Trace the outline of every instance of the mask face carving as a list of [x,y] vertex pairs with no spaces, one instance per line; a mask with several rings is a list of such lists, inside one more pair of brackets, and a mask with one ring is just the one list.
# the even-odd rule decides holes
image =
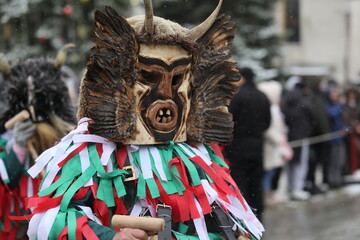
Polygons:
[[146,143],[157,143],[171,141],[186,141],[186,121],[190,102],[188,94],[189,90],[190,67],[192,62],[192,58],[190,54],[178,46],[154,45],[140,45],[139,59],[139,76],[138,80],[135,84],[135,95],[137,99],[137,120],[136,129],[138,130],[134,140],[131,140],[125,143],[137,143],[142,142],[146,139]]
[[95,11],[94,34],[94,46],[91,50],[86,74],[82,80],[78,115],[79,119],[85,117],[90,118],[89,125],[89,132],[104,137],[110,141],[126,144],[162,144],[170,141],[194,143],[213,143],[228,144],[231,140],[233,124],[231,115],[228,111],[227,107],[236,91],[240,77],[238,72],[234,67],[236,63],[230,60],[230,45],[234,36],[235,24],[225,15],[218,16],[222,1],[220,0],[216,9],[204,22],[192,29],[187,29],[176,23],[154,16],[146,11],[147,16],[137,16],[126,19],[118,15],[116,11],[110,7],[105,7],[105,12]]

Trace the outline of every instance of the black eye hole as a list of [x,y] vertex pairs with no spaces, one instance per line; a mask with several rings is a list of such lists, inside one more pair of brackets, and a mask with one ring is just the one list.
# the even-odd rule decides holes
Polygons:
[[172,86],[178,86],[182,81],[184,74],[176,74],[178,75],[174,75],[172,79]]
[[150,72],[143,70],[142,69],[141,74],[142,76],[145,81],[149,83],[156,83],[160,82],[162,78],[162,74],[158,72]]

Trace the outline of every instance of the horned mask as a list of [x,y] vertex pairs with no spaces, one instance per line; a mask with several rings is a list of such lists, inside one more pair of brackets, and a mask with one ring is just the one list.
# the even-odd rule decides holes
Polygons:
[[95,11],[94,32],[93,41],[95,45],[90,52],[90,59],[87,65],[87,71],[82,80],[79,107],[78,118],[87,117],[91,119],[89,126],[90,132],[101,136],[113,141],[128,144],[158,144],[170,141],[179,142],[187,141],[191,143],[208,143],[212,142],[225,144],[231,141],[233,124],[232,117],[227,108],[236,90],[240,77],[238,71],[234,67],[235,62],[231,61],[229,48],[234,35],[234,24],[229,17],[224,15],[218,16],[222,4],[221,0],[212,14],[200,25],[190,30],[170,21],[153,16],[152,2],[148,0],[145,3],[145,16],[137,16],[126,19],[118,15],[112,7],[106,7],[104,12],[100,11]]

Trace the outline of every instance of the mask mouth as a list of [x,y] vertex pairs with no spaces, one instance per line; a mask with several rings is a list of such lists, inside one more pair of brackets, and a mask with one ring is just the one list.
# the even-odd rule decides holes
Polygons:
[[154,129],[159,132],[168,132],[173,131],[177,123],[178,115],[178,108],[176,104],[171,100],[159,100],[155,102],[149,107],[149,108],[146,115]]

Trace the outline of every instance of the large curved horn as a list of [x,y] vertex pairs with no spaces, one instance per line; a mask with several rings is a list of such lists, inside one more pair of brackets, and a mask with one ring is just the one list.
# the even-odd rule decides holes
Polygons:
[[150,0],[144,0],[145,12],[145,18],[144,22],[145,30],[147,33],[152,35],[154,32],[153,15],[153,8],[152,1]]
[[194,40],[196,41],[197,40],[206,33],[207,30],[211,27],[218,15],[222,5],[223,1],[224,0],[220,0],[216,8],[210,16],[202,23],[189,31],[188,36]]
[[67,44],[60,49],[56,57],[54,64],[55,68],[59,69],[64,63],[65,62],[68,50],[74,48],[76,44],[70,43],[68,44]]
[[6,75],[10,74],[10,72],[11,68],[9,63],[6,57],[3,53],[0,53],[0,72]]

